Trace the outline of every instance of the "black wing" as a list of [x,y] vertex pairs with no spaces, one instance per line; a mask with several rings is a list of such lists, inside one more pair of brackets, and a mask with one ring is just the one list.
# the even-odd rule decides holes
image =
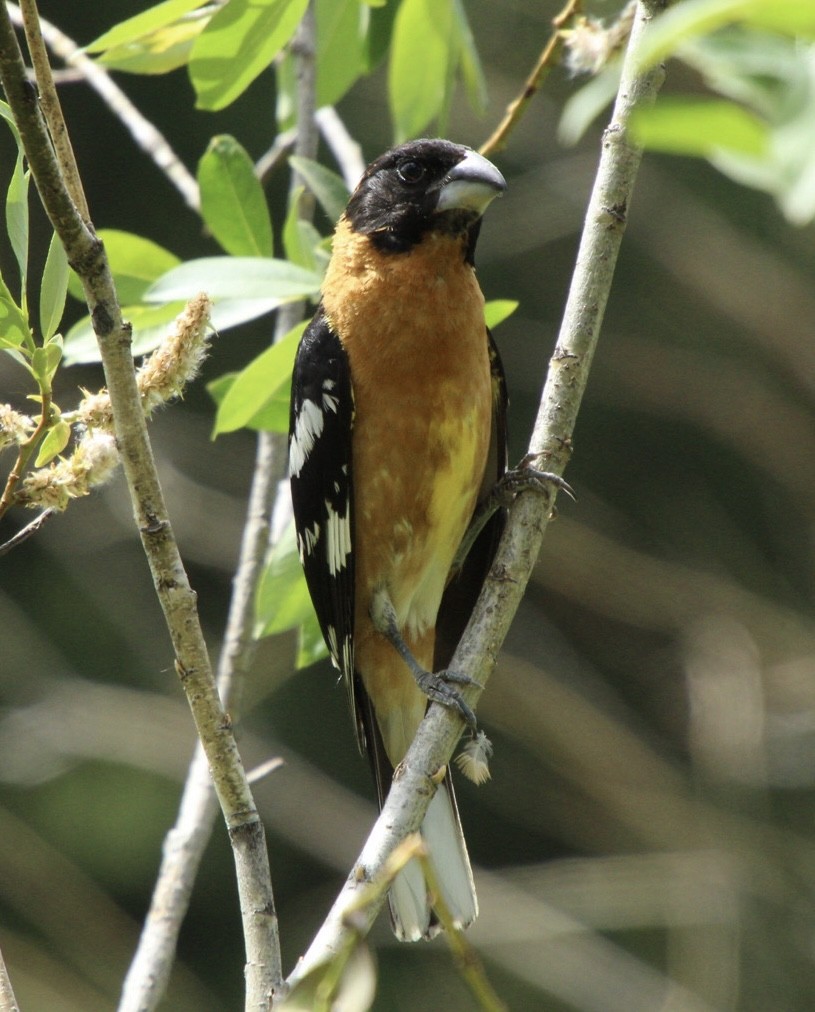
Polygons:
[[[301,338],[293,369],[289,443],[289,471],[298,548],[311,598],[333,662],[343,675],[352,710],[355,715],[353,630],[354,594],[352,435],[354,406],[349,360],[340,340],[330,328],[321,306]],[[357,719],[358,737],[362,733]]]
[[[496,552],[506,522],[506,509],[499,509],[491,517],[475,541],[458,573],[454,574],[445,590],[437,617],[434,668],[438,671],[448,666],[471,615]],[[492,381],[492,428],[489,455],[478,499],[479,504],[487,497],[507,469],[507,414],[508,400],[505,376],[499,353],[491,333],[487,329],[487,335]]]

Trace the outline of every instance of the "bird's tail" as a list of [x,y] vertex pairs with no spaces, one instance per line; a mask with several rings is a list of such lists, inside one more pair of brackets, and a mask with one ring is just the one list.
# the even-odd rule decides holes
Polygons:
[[[451,913],[455,927],[467,928],[474,920],[479,912],[471,867],[462,831],[449,771],[443,784],[432,799],[421,829],[444,901]],[[441,928],[431,905],[431,898],[421,865],[417,859],[412,859],[395,878],[388,897],[392,926],[397,937],[404,941],[416,941],[422,938],[432,938]]]

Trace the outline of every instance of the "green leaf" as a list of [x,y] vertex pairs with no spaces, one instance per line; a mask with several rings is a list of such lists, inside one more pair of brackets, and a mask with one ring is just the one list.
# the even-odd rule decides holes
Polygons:
[[61,335],[54,335],[45,343],[44,348],[46,356],[46,370],[49,381],[52,380],[62,359],[63,351],[63,340]]
[[[180,263],[180,258],[151,240],[125,231],[109,229],[101,229],[98,234],[103,242],[121,305],[140,302],[151,284],[164,274]],[[69,282],[69,291],[75,297],[84,301],[84,294],[81,284],[72,272]]]
[[398,9],[398,3],[390,2],[380,5],[368,5],[373,7],[369,16],[369,25],[364,42],[365,48],[364,55],[366,72],[371,73],[384,59],[390,47],[394,23]]
[[325,240],[310,221],[300,217],[300,204],[304,191],[302,187],[297,187],[292,194],[282,236],[286,260],[320,274],[328,262],[323,253],[322,246]]
[[8,187],[6,205],[6,223],[9,240],[19,267],[21,282],[21,305],[25,305],[27,278],[27,271],[29,236],[29,219],[28,196],[30,173],[24,169],[23,154],[18,154],[13,173]]
[[67,292],[68,274],[68,264],[66,254],[58,237],[55,232],[52,237],[44,267],[40,291],[39,318],[42,337],[45,342],[56,333],[63,315]]
[[515,312],[519,304],[517,300],[492,300],[486,303],[484,307],[484,314],[487,327],[491,330],[495,328]]
[[10,106],[5,102],[0,99],[0,117],[5,119],[14,136],[18,151],[23,152],[22,143]]
[[221,135],[213,138],[198,164],[198,179],[201,195],[201,210],[204,221],[225,251],[235,256],[248,256],[273,257],[272,227],[264,192],[254,170],[253,162],[243,147],[231,136]]
[[293,628],[299,628],[298,668],[311,663],[327,654],[298,556],[293,521],[272,550],[258,585],[255,603],[255,637],[259,638],[283,632]]
[[402,0],[395,21],[388,78],[389,103],[397,142],[420,134],[445,106],[449,83],[458,57],[453,0]]
[[461,0],[454,0],[454,23],[458,38],[458,46],[463,79],[471,105],[476,112],[483,113],[487,108],[487,89],[485,77],[476,45],[463,4]]
[[231,432],[243,427],[267,406],[276,395],[289,384],[298,343],[306,325],[305,321],[295,327],[280,341],[270,346],[238,373],[219,405],[215,423],[214,435]]
[[317,0],[316,6],[317,46],[317,106],[333,105],[337,103],[366,69],[364,42],[369,19],[369,10],[358,0]]
[[316,294],[321,284],[321,276],[283,260],[258,257],[210,257],[186,262],[168,272],[155,282],[143,296],[146,302],[160,302],[178,299],[188,300],[204,290],[212,299],[256,299],[278,305],[284,302]]
[[165,74],[188,64],[194,43],[206,26],[209,18],[203,16],[182,21],[157,29],[142,39],[109,49],[99,58],[99,62],[110,69],[139,74],[154,75]]
[[657,18],[644,38],[636,56],[641,66],[651,66],[672,54],[685,42],[697,36],[708,34],[729,24],[740,22],[757,28],[810,38],[815,37],[815,4],[798,0],[686,0],[669,9]]
[[19,349],[25,346],[33,351],[33,343],[30,330],[26,316],[17,305],[1,276],[0,279],[0,347],[7,349]]
[[190,64],[190,74],[197,97],[196,107],[212,111],[225,108],[240,95],[271,62],[292,37],[307,7],[307,0],[232,0],[220,8],[194,44]]
[[291,156],[289,162],[317,199],[333,224],[337,221],[343,212],[350,196],[349,191],[342,178],[336,173],[315,161],[297,156]]
[[48,463],[64,450],[67,445],[71,435],[71,427],[66,421],[59,419],[48,431],[40,446],[34,463],[34,467],[41,467]]
[[165,1],[119,23],[85,47],[86,52],[91,53],[101,52],[116,47],[121,47],[146,37],[156,31],[172,24],[190,12],[204,5],[208,0],[165,0]]
[[[147,353],[159,345],[166,335],[176,317],[186,304],[182,301],[178,301],[159,306],[149,306],[139,305],[123,307],[122,312],[124,318],[130,322],[133,329],[132,353],[134,357]],[[70,328],[64,339],[64,358],[67,365],[102,361],[90,318],[86,316]]]
[[677,154],[708,157],[724,148],[749,155],[762,155],[768,148],[768,127],[759,117],[733,102],[723,100],[670,96],[662,98],[653,108],[637,110],[631,121],[632,135],[638,143],[651,149]]
[[567,147],[577,143],[591,124],[609,104],[614,98],[619,87],[620,75],[620,65],[612,63],[605,68],[567,99],[563,107],[561,118],[558,124],[558,140]]

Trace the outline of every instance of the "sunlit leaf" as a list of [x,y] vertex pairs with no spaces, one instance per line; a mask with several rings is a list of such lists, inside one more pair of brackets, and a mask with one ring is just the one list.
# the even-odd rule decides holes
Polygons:
[[35,467],[41,467],[47,464],[65,449],[71,436],[71,426],[65,421],[60,419],[51,427],[40,445],[35,462]]
[[687,40],[710,33],[731,23],[743,23],[756,28],[810,38],[815,37],[815,4],[798,0],[686,0],[671,7],[657,18],[643,39],[637,54],[639,62],[644,66],[650,66],[664,59],[676,51]]
[[[101,229],[98,234],[104,243],[105,250],[121,304],[134,304],[140,301],[151,283],[181,262],[177,256],[151,240],[126,231],[107,229]],[[78,299],[84,300],[84,293],[80,282],[72,271],[69,281],[69,292]]]
[[190,64],[190,75],[196,92],[198,108],[212,110],[225,108],[240,95],[270,63],[291,38],[299,23],[307,5],[307,0],[232,0],[219,9],[194,44]]
[[[179,312],[184,308],[185,302],[180,301],[160,306],[146,306],[142,305],[124,306],[122,310],[123,318],[131,324],[133,331],[133,339],[132,352],[134,357],[151,351],[161,343]],[[64,338],[64,358],[66,365],[97,362],[102,361],[97,341],[90,318],[86,316],[71,327]]]
[[707,156],[720,149],[730,149],[744,154],[759,155],[766,151],[768,146],[768,127],[760,118],[743,107],[727,100],[670,96],[662,98],[655,107],[637,110],[631,121],[632,134],[639,144],[654,150],[692,156]]
[[517,300],[492,300],[486,303],[484,307],[484,313],[486,324],[489,329],[495,328],[515,312],[519,304]]
[[420,134],[444,107],[451,78],[451,70],[457,58],[457,42],[453,0],[401,0],[394,27],[388,78],[389,103],[397,141]]
[[19,268],[21,280],[21,304],[25,305],[29,236],[29,219],[28,194],[30,174],[25,168],[22,154],[18,154],[7,192],[6,207],[6,221],[8,237]]
[[88,53],[100,52],[139,40],[160,29],[172,24],[190,12],[204,5],[208,0],[165,0],[165,1],[119,23],[85,47]]
[[364,39],[369,17],[368,8],[357,0],[317,0],[316,7],[317,41],[317,106],[332,105],[339,101],[366,68],[364,49]]
[[322,206],[332,224],[338,220],[345,208],[350,194],[344,181],[339,175],[316,161],[292,155],[289,160],[291,165],[297,172]]
[[272,227],[264,192],[254,170],[253,162],[243,147],[231,136],[221,135],[213,138],[198,167],[198,182],[200,187],[202,216],[214,237],[227,252],[236,256],[273,257]]
[[0,346],[10,350],[24,346],[33,347],[31,339],[30,329],[25,316],[14,300],[5,283],[0,276]]
[[55,232],[52,237],[44,267],[40,290],[39,320],[42,338],[46,340],[56,333],[63,315],[67,292],[68,272],[67,256],[58,237]]
[[317,293],[321,283],[321,276],[283,260],[260,257],[211,257],[188,261],[171,270],[155,282],[144,295],[144,301],[160,302],[178,299],[188,300],[203,291],[213,299],[257,299],[281,303]]
[[132,73],[160,75],[168,73],[187,64],[195,41],[207,24],[207,17],[198,17],[185,20],[160,28],[139,40],[109,49],[99,58],[99,62],[111,69]]
[[294,328],[280,341],[270,346],[238,373],[219,405],[213,434],[219,434],[234,431],[244,426],[263,409],[281,388],[287,387],[290,381],[296,350],[306,324],[302,323]]

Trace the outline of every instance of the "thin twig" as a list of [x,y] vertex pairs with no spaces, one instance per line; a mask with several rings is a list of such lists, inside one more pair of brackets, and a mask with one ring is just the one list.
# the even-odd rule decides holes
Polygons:
[[66,186],[83,219],[88,222],[90,216],[73,149],[63,116],[41,30],[36,0],[20,0],[24,29],[35,78],[38,86],[40,103],[62,170]]
[[[68,36],[46,19],[40,18],[39,22],[43,38],[53,53],[86,80],[130,133],[138,147],[146,152],[181,195],[188,206],[196,212],[201,208],[197,182],[186,168],[163,135],[133,104],[110,76],[103,66],[93,60]],[[22,12],[14,3],[7,3],[8,11],[13,23],[20,27],[23,23]]]
[[[203,750],[198,747],[190,766],[175,824],[165,841],[162,863],[136,953],[125,981],[118,1012],[146,1012],[156,1007],[166,989],[181,925],[187,911],[194,883],[217,814]],[[255,590],[269,544],[273,501],[285,465],[285,447],[277,435],[259,433],[254,468],[238,564],[217,674],[218,693],[234,721],[238,716],[243,685],[256,649],[253,634]],[[297,61],[304,84],[298,91],[297,127],[292,138],[298,156],[314,158],[318,139],[314,123],[314,15],[310,6],[298,31]],[[278,313],[273,340],[280,340],[302,316],[302,304],[286,304]],[[274,926],[274,972],[269,982],[272,992],[279,992],[282,975],[275,919]],[[288,496],[287,484],[283,493]]]
[[256,809],[236,745],[231,724],[220,703],[197,610],[197,602],[181,560],[159,482],[138,389],[132,355],[130,326],[123,321],[104,248],[77,210],[67,190],[40,109],[30,85],[6,4],[0,4],[0,76],[45,210],[65,249],[68,260],[82,281],[100,351],[114,417],[115,431],[134,514],[175,653],[176,667],[204,747],[233,848],[247,956],[247,994],[267,994],[268,960],[274,949],[271,916],[273,900],[263,826]]
[[0,954],[0,1012],[19,1012],[19,1007],[16,1000],[10,978],[1,951]]
[[551,69],[563,45],[563,27],[578,13],[582,6],[582,0],[568,0],[567,4],[559,14],[552,19],[554,30],[520,92],[507,108],[504,118],[493,133],[479,150],[486,156],[503,150],[510,134],[517,124],[548,73]]
[[38,532],[41,528],[49,519],[55,515],[56,510],[49,508],[44,510],[33,520],[7,541],[0,545],[0,557],[4,556],[24,542],[34,534]]
[[333,106],[326,106],[319,109],[316,114],[317,124],[338,165],[349,190],[353,191],[364,172],[366,166],[361,147],[350,133]]
[[[569,457],[571,437],[598,337],[641,155],[628,136],[627,125],[634,108],[652,102],[664,76],[660,67],[638,74],[634,54],[653,14],[664,7],[662,0],[641,0],[623,68],[622,79],[611,122],[604,134],[601,157],[559,338],[550,366],[529,451],[545,461],[546,470],[561,473]],[[393,784],[377,822],[330,913],[306,953],[286,982],[291,986],[342,949],[348,933],[343,917],[366,883],[380,874],[390,852],[407,834],[418,830],[435,787],[433,776],[448,761],[462,730],[462,719],[444,707],[434,703],[423,722]],[[538,555],[555,494],[554,488],[550,495],[525,492],[514,502],[499,551],[450,668],[466,672],[481,685],[486,683],[523,594]],[[356,912],[355,929],[372,924],[380,908],[376,905]],[[474,687],[465,693],[472,705],[482,690]]]

